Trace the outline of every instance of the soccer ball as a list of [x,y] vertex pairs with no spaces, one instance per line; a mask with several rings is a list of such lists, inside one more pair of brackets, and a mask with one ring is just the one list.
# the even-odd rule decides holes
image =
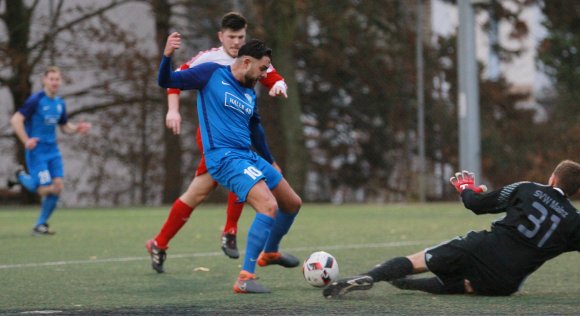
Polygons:
[[336,259],[329,253],[322,251],[312,253],[304,262],[302,270],[305,280],[311,285],[315,287],[323,287],[338,279],[339,274],[339,268]]

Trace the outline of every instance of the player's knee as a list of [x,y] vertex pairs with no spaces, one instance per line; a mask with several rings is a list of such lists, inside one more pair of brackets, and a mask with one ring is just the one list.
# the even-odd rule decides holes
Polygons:
[[54,195],[60,195],[64,188],[64,181],[63,183],[62,177],[57,177],[53,179],[53,183],[49,186],[49,194]]
[[302,201],[300,197],[297,195],[295,195],[290,201],[289,210],[294,213],[299,211],[302,205]]
[[207,197],[209,194],[206,192],[195,192],[195,193],[191,195],[192,205],[198,205],[204,201]]
[[47,186],[41,186],[43,187],[38,187],[37,191],[38,195],[41,195],[39,196],[43,197],[47,195],[51,193],[50,192]]
[[207,194],[200,194],[196,192],[190,192],[188,189],[180,198],[183,202],[189,206],[194,207],[198,205],[203,202],[203,201],[207,196]]
[[61,195],[59,194],[63,191],[64,187],[63,183],[57,183],[53,184],[53,190],[52,194],[55,195]]
[[280,202],[279,206],[282,211],[286,213],[297,213],[300,209],[302,205],[302,201],[300,197],[296,194],[293,194],[293,195],[280,201]]
[[49,195],[60,195],[60,193],[62,190],[62,186],[58,186],[54,184],[51,184],[51,185],[39,187],[37,190],[38,194],[42,197]]
[[279,207],[277,201],[272,197],[273,198],[268,198],[254,204],[250,202],[254,208],[255,208],[258,213],[261,213],[270,217],[275,218],[276,214],[276,210],[277,211]]
[[182,195],[181,199],[189,205],[194,206],[198,205],[205,200],[210,193],[216,188],[216,184],[210,176],[206,173],[204,173],[195,177],[193,181],[190,184],[186,192]]
[[406,257],[411,263],[413,268],[413,273],[421,273],[427,271],[427,268],[425,258],[425,253],[426,252],[422,251],[421,252],[413,254]]
[[267,215],[271,217],[275,217],[277,209],[279,208],[277,203],[275,199],[273,199],[264,204],[264,210]]

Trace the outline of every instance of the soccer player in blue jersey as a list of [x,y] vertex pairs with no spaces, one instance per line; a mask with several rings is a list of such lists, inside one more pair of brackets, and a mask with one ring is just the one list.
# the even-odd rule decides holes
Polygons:
[[62,180],[64,175],[62,157],[57,144],[56,125],[60,126],[63,132],[69,134],[77,133],[84,134],[92,127],[88,122],[73,123],[68,121],[65,103],[62,98],[56,95],[61,85],[61,73],[58,67],[49,67],[45,72],[42,79],[43,90],[31,95],[24,104],[12,117],[10,122],[17,136],[25,148],[25,155],[28,174],[23,170],[17,171],[17,182],[30,192],[37,193],[42,197],[40,214],[32,231],[33,235],[40,236],[53,235],[54,231],[49,230],[48,221],[56,207],[64,186]]
[[[193,179],[184,193],[175,200],[170,209],[166,220],[156,236],[146,242],[145,246],[151,257],[151,266],[156,272],[161,273],[165,271],[164,266],[170,242],[187,222],[194,211],[217,186],[217,182],[212,179],[207,170],[200,131],[198,126],[195,138],[198,148],[202,154]],[[200,52],[187,62],[179,67],[180,71],[191,68],[203,63],[214,62],[223,65],[231,65],[237,56],[240,47],[245,43],[247,22],[241,14],[236,12],[229,12],[223,16],[218,36],[222,45],[218,48],[214,48]],[[245,203],[240,203],[235,193],[229,192],[226,213],[226,221],[222,231],[221,240],[221,248],[226,255],[233,259],[239,258],[239,252],[237,246],[237,225]],[[259,115],[254,115],[251,125],[252,145],[259,154],[281,171],[270,151],[260,119]],[[168,111],[166,117],[166,126],[172,130],[175,134],[179,134],[181,129],[181,116],[179,112],[179,89],[167,89],[168,103]],[[269,95],[273,97],[278,96],[287,97],[287,87],[283,78],[274,67],[270,67],[265,78],[260,80],[261,84],[269,90]]]
[[237,58],[231,66],[225,66],[214,63],[206,63],[178,72],[172,71],[171,56],[181,43],[179,32],[174,32],[168,38],[159,70],[158,83],[162,88],[194,89],[198,90],[198,113],[207,168],[213,179],[236,194],[241,201],[246,201],[252,205],[257,213],[249,229],[243,267],[233,287],[234,293],[268,293],[270,290],[256,282],[255,270],[257,262],[261,266],[276,264],[286,267],[295,267],[299,265],[298,259],[291,255],[279,252],[279,243],[289,230],[302,204],[301,199],[278,171],[269,163],[251,150],[251,142],[250,127],[256,104],[255,84],[264,77],[271,62],[271,50],[258,40],[251,40],[240,48]]

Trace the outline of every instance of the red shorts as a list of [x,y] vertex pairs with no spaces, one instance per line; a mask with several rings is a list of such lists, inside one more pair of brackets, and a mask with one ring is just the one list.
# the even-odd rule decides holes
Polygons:
[[200,160],[196,171],[195,176],[198,176],[204,174],[208,172],[205,161],[205,157],[203,149],[202,139],[200,131],[200,130],[199,126],[196,131],[196,142],[200,151],[201,155],[201,159]]

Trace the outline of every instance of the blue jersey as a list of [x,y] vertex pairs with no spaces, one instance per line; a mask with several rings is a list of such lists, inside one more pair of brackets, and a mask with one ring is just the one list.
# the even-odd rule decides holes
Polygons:
[[159,85],[164,88],[176,88],[182,90],[189,90],[194,89],[198,90],[198,114],[204,150],[208,152],[214,149],[224,148],[251,149],[250,121],[254,114],[256,103],[256,95],[253,89],[242,86],[232,73],[230,66],[225,66],[215,63],[206,63],[174,73],[171,68],[171,59],[164,56],[160,65],[158,81]]
[[30,96],[18,111],[25,117],[25,130],[30,138],[39,138],[39,143],[56,144],[57,139],[56,130],[56,126],[66,124],[68,119],[66,113],[66,108],[64,100],[57,96],[53,98],[48,97],[43,90]]

